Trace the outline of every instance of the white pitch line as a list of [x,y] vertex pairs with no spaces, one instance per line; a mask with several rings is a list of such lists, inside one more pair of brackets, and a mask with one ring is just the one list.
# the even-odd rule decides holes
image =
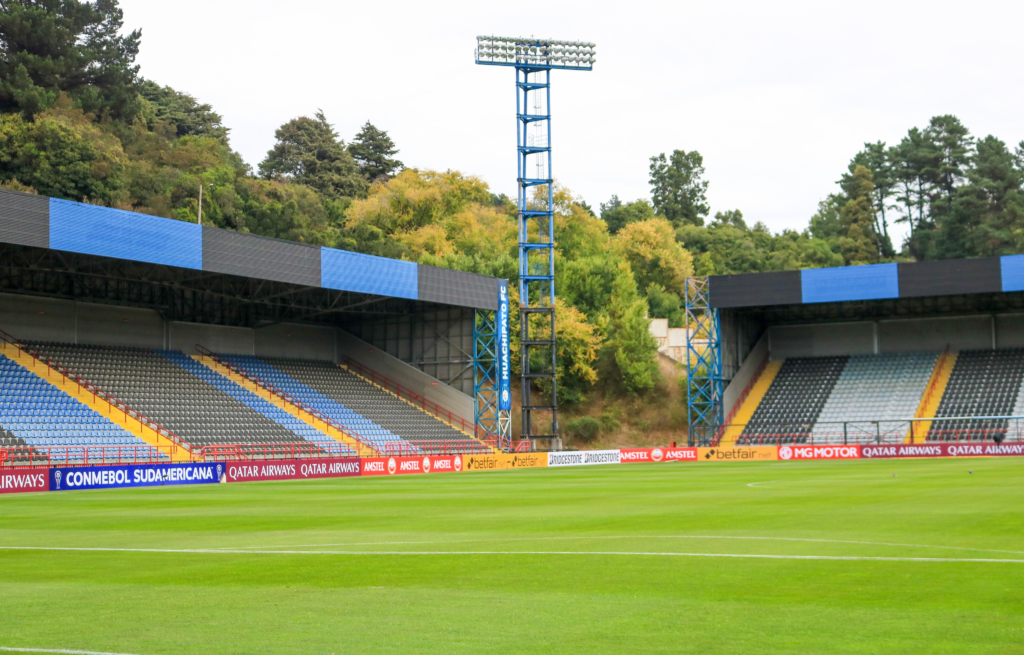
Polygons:
[[858,561],[877,561],[937,563],[941,562],[960,563],[1003,563],[1024,564],[1024,559],[966,558],[891,557],[881,556],[844,556],[743,554],[673,552],[593,551],[295,551],[213,550],[203,549],[89,548],[51,547],[19,547],[3,546],[0,550],[76,551],[93,552],[125,552],[191,554],[339,555],[370,556],[415,556],[490,555],[538,555],[609,556],[676,557],[732,558],[745,559]]
[[0,647],[0,651],[7,652],[40,653],[55,653],[69,655],[130,655],[122,653],[112,653],[77,650],[55,649],[21,648],[9,647]]
[[1024,555],[1024,551],[963,547],[843,540],[754,536],[678,535],[606,535],[596,536],[527,537],[523,538],[414,541],[365,542],[263,546],[215,548],[209,550],[233,550],[250,551],[281,548],[318,548],[344,546],[376,546],[475,543],[550,541],[601,540],[614,539],[711,539],[734,540],[775,541],[863,545],[906,548],[925,548],[979,552],[988,552]]
[[757,485],[774,483],[780,481],[760,481],[762,482],[757,482],[749,483],[745,486],[752,487],[756,487]]

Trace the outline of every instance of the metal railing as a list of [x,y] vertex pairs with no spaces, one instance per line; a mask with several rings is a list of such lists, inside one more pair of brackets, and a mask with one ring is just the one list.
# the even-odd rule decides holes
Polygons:
[[295,442],[293,443],[259,444],[248,443],[226,444],[212,444],[200,448],[199,452],[205,461],[242,461],[265,460],[310,459],[321,459],[351,457],[358,457],[355,453],[345,452],[340,448],[336,450],[331,448],[332,444],[325,444],[328,449],[321,448],[318,444],[307,442]]
[[[773,446],[791,444],[822,445],[855,445],[917,443],[970,443],[1000,441],[1009,443],[1024,442],[1024,416],[978,416],[899,419],[894,420],[821,422],[813,424],[791,424],[759,428],[750,434],[741,433],[735,445]],[[716,443],[729,428],[739,427],[745,431],[749,424],[735,424],[718,427]]]
[[[148,418],[140,411],[121,401],[111,394],[99,388],[79,375],[71,371],[37,351],[28,347],[8,333],[0,329],[0,338],[34,359],[44,366],[60,374],[65,382],[70,381],[78,385],[79,393],[83,389],[93,395],[94,400],[102,400],[107,403],[111,411],[123,412],[126,422],[129,418],[138,421],[141,427],[147,427],[174,443],[167,450],[168,455],[176,454],[178,445],[187,451],[191,451],[191,445],[171,430]],[[166,447],[146,445],[149,447],[164,451]]]
[[316,409],[307,405],[300,400],[250,372],[221,357],[199,344],[195,344],[196,350],[202,355],[208,357],[261,388],[320,420],[352,440],[372,453],[377,453],[379,450],[351,432],[330,417]]
[[142,464],[163,464],[172,463],[171,458],[152,446],[103,446],[92,445],[88,446],[12,446],[0,447],[0,469],[64,466],[129,465]]
[[393,380],[379,373],[346,355],[342,358],[350,368],[357,368],[356,374],[398,397],[409,402],[439,420],[486,444],[490,442],[498,443],[497,435],[456,414]]

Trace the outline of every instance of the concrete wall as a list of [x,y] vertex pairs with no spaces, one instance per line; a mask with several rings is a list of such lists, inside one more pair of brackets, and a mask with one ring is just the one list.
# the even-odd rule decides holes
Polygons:
[[472,397],[448,385],[345,331],[337,330],[337,346],[339,362],[346,355],[379,373],[393,380],[471,422],[474,420],[474,402]]
[[797,326],[774,326],[769,329],[769,347],[773,361],[791,357],[831,356],[857,354],[871,354],[875,352],[875,328],[872,322],[859,322],[855,323],[840,323]]
[[724,391],[723,397],[724,417],[728,417],[744,390],[753,378],[759,367],[769,353],[768,344],[768,336],[766,332],[753,347]]
[[771,360],[795,357],[888,353],[943,350],[948,346],[954,352],[970,349],[1024,347],[1024,314],[996,316],[985,315],[915,319],[901,319],[863,322],[786,326],[772,326],[769,331]]
[[169,349],[179,350],[188,355],[193,355],[197,353],[195,346],[199,344],[212,351],[233,354],[255,354],[254,343],[254,330],[248,328],[220,326],[179,322],[171,322],[169,326]]
[[165,342],[164,321],[156,311],[147,309],[108,306],[83,303],[76,303],[77,323],[77,342],[82,344],[113,345],[153,348],[163,348]]
[[0,294],[0,328],[18,340],[29,341],[55,341],[74,343],[76,339],[75,318],[75,303],[71,301],[7,294]]
[[285,357],[337,361],[336,332],[334,328],[286,323],[257,329],[254,334],[256,355],[272,357]]

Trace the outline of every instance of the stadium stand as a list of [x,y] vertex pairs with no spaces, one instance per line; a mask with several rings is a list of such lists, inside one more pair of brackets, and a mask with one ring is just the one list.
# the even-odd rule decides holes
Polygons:
[[31,345],[48,357],[112,393],[175,433],[195,449],[212,445],[243,444],[260,447],[272,446],[298,448],[302,454],[327,454],[315,444],[301,440],[300,436],[236,398],[215,387],[150,349],[50,343],[40,343]]
[[179,351],[167,350],[158,350],[157,353],[186,371],[277,423],[300,438],[314,443],[320,448],[336,456],[353,456],[357,454],[350,447],[333,439],[296,417],[198,362]]
[[[408,452],[413,453],[420,452],[419,448],[394,433],[346,406],[342,402],[327,395],[319,389],[289,375],[275,366],[279,360],[269,359],[265,361],[252,355],[218,354],[217,357],[271,384],[307,405],[327,416],[381,452],[388,453]],[[333,364],[326,362],[327,367],[339,368]]]
[[276,368],[318,390],[385,428],[422,448],[435,449],[441,444],[446,444],[463,452],[490,453],[491,449],[470,436],[433,417],[392,394],[378,387],[352,372],[330,362],[280,359],[268,360]]
[[906,420],[915,414],[938,358],[937,352],[852,356],[842,371],[812,430],[814,443],[843,443],[844,435],[843,426],[837,423],[850,422],[846,429],[856,431],[855,440],[863,433],[881,443],[900,443],[905,439],[907,428]]
[[127,459],[166,459],[167,455],[125,430],[97,412],[13,361],[5,355],[0,355],[0,425],[3,429],[3,443],[5,447],[33,449],[32,458],[48,456],[51,461],[79,463]]
[[[995,350],[966,350],[959,353],[934,418],[987,417],[1011,416],[1018,403],[1024,378],[1024,348]],[[999,436],[1005,436],[1008,426],[1007,419],[965,418],[961,420],[933,421],[927,435],[928,441],[990,441]]]
[[806,443],[808,437],[849,358],[844,357],[794,358],[785,360],[757,408],[737,441],[741,445],[751,445],[785,443]]

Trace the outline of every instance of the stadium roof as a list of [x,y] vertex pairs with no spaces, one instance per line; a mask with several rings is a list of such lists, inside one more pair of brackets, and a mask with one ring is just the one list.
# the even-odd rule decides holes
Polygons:
[[963,295],[1004,293],[1024,291],[1024,254],[998,257],[909,263],[897,263],[747,274],[710,276],[710,306],[721,308],[763,307],[783,305],[800,305]]
[[[51,288],[77,284],[69,276],[81,274],[83,269],[94,269],[93,275],[163,286],[198,288],[208,293],[245,296],[247,287],[236,278],[278,283],[261,291],[268,300],[315,290],[345,292],[343,301],[338,294],[305,294],[312,298],[305,310],[318,316],[391,298],[483,309],[497,309],[498,283],[497,278],[323,247],[268,238],[137,213],[0,189],[0,246],[4,247],[8,279],[0,290],[43,293]],[[35,270],[61,274],[68,280],[30,285],[28,272]],[[249,303],[263,301],[239,297]],[[50,290],[49,295],[68,295]],[[63,253],[75,253],[71,259]],[[299,312],[293,319],[305,317]]]

